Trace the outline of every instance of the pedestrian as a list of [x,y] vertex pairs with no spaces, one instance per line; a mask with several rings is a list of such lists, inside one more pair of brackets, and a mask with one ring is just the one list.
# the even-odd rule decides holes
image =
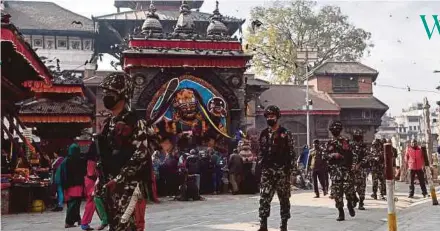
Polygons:
[[229,158],[228,165],[229,180],[231,184],[232,188],[232,194],[234,195],[238,194],[240,190],[241,178],[241,177],[243,173],[243,161],[241,157],[238,153],[238,149],[234,149],[232,154],[231,154]]
[[318,141],[317,139],[313,141],[313,147],[310,151],[310,154],[308,164],[308,170],[309,168],[312,174],[313,183],[315,194],[315,198],[320,198],[318,184],[318,179],[323,191],[324,196],[326,196],[328,192],[328,186],[326,183],[326,175],[325,162],[322,155],[324,151],[320,148],[319,139]]
[[325,159],[328,161],[329,165],[332,169],[330,177],[332,181],[331,190],[335,201],[335,205],[338,210],[339,214],[336,221],[341,221],[345,220],[344,205],[343,199],[345,195],[350,216],[355,217],[355,212],[354,208],[356,205],[355,201],[354,180],[352,171],[353,159],[353,154],[350,148],[349,140],[341,136],[342,129],[342,123],[339,121],[333,121],[330,126],[329,129],[333,137],[330,141],[327,142]]
[[148,182],[147,187],[151,187],[151,155],[155,149],[159,146],[152,128],[147,125],[146,121],[137,119],[135,112],[131,111],[129,105],[133,92],[133,84],[129,75],[118,73],[113,73],[105,77],[100,85],[103,95],[104,106],[111,111],[111,115],[104,121],[101,133],[97,136],[100,153],[99,165],[102,170],[103,174],[99,174],[99,180],[95,190],[95,194],[104,199],[104,203],[107,207],[107,212],[110,231],[124,231],[135,226],[133,219],[126,223],[121,223],[121,218],[126,210],[135,189],[140,182]]
[[104,229],[108,224],[107,216],[105,210],[102,205],[96,206],[95,202],[94,193],[94,189],[97,179],[98,175],[96,167],[98,156],[95,143],[92,143],[86,156],[87,162],[86,176],[84,177],[85,187],[86,203],[83,215],[81,222],[81,230],[94,230],[90,226],[95,210],[97,211],[99,216],[101,220],[101,225],[96,229],[100,230]]
[[308,165],[309,153],[309,148],[307,144],[305,145],[304,145],[300,156],[299,157],[297,163],[301,168],[302,169],[306,169],[307,165]]
[[425,164],[424,157],[424,156],[421,149],[417,144],[417,140],[413,139],[410,147],[408,147],[405,158],[407,167],[408,170],[409,168],[410,178],[410,185],[409,198],[413,198],[414,196],[414,191],[415,187],[414,186],[415,176],[417,175],[418,180],[422,191],[423,196],[426,197],[427,193],[426,185],[425,182],[425,178],[423,169]]
[[287,231],[287,224],[288,220],[291,216],[290,211],[290,199],[291,193],[290,180],[290,176],[296,166],[295,161],[296,161],[292,134],[285,128],[279,125],[280,114],[280,110],[277,106],[271,105],[266,108],[264,114],[268,127],[261,132],[259,140],[260,146],[259,160],[262,168],[260,190],[260,205],[259,209],[260,225],[259,231],[267,231],[267,219],[270,215],[270,205],[276,191],[280,202],[281,225],[280,231]]
[[64,159],[65,153],[65,151],[61,149],[57,152],[54,152],[54,155],[55,159],[53,162],[51,167],[52,171],[52,179],[51,177],[53,190],[54,191],[56,192],[57,204],[52,210],[54,212],[62,211],[63,210],[64,202],[64,194],[62,186],[60,183],[60,179],[59,175],[60,173],[58,170],[58,179],[57,176],[57,171],[59,168]]
[[80,147],[76,142],[70,145],[68,151],[68,155],[65,159],[61,164],[59,168],[60,178],[60,183],[64,190],[64,196],[67,203],[67,209],[65,223],[65,228],[76,227],[75,223],[81,224],[80,207],[81,202],[83,195],[84,181],[84,177],[86,173],[86,168],[84,160],[80,157]]
[[375,139],[373,142],[369,159],[370,159],[371,170],[372,178],[372,188],[373,192],[371,196],[372,198],[376,200],[377,199],[377,195],[378,185],[380,186],[380,195],[382,200],[386,199],[385,198],[386,193],[385,176],[384,169],[385,167],[384,162],[383,145],[380,139]]
[[359,198],[356,197],[356,201],[359,202],[359,210],[365,210],[364,205],[366,186],[366,168],[368,168],[367,152],[367,148],[363,141],[363,133],[361,129],[356,129],[353,133],[353,139],[351,144],[351,148],[353,152],[354,156],[353,165],[353,172],[355,184],[355,192],[358,194]]

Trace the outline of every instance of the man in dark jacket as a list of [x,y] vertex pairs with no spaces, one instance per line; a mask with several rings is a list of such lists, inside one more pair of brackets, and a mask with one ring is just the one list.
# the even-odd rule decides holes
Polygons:
[[323,150],[322,151],[319,144],[319,140],[314,140],[313,143],[313,149],[310,150],[310,154],[308,164],[308,169],[312,170],[312,175],[314,187],[315,194],[316,194],[315,198],[319,198],[318,180],[318,178],[321,185],[323,192],[324,196],[327,195],[328,189],[328,185],[326,185],[326,179],[325,181],[326,173],[326,164],[323,158],[322,154]]
[[238,149],[234,149],[232,154],[230,155],[228,165],[229,173],[229,177],[232,188],[232,194],[236,195],[239,191],[239,187],[241,182],[241,178],[243,171],[243,161],[241,157],[238,153]]

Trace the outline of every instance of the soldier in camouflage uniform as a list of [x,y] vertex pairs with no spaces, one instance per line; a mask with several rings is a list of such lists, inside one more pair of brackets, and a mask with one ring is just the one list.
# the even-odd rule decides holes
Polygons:
[[280,203],[281,224],[280,229],[282,231],[287,231],[287,222],[290,217],[290,201],[289,199],[291,195],[290,180],[291,173],[295,167],[294,162],[295,158],[294,145],[292,135],[287,129],[278,124],[278,120],[280,117],[280,109],[276,106],[268,106],[265,111],[264,115],[267,121],[268,127],[261,132],[259,140],[260,145],[259,160],[262,168],[260,190],[260,206],[259,211],[260,223],[260,227],[259,231],[267,231],[267,219],[270,214],[270,205],[275,192],[277,193]]
[[151,182],[151,179],[144,179],[150,177],[151,169],[151,155],[158,142],[154,142],[154,132],[152,128],[147,127],[146,121],[142,120],[138,120],[134,112],[130,111],[128,104],[133,91],[131,79],[128,75],[124,74],[114,73],[106,77],[100,85],[100,87],[103,91],[103,98],[104,106],[112,112],[112,116],[108,117],[104,122],[102,131],[97,137],[100,157],[98,163],[98,167],[100,170],[99,180],[95,188],[95,195],[103,199],[107,209],[110,231],[126,231],[129,229],[135,229],[133,217],[129,222],[121,222],[121,217],[125,212],[129,204],[130,199],[134,191],[138,184],[142,186],[144,182]]
[[353,132],[353,140],[351,143],[351,148],[354,155],[353,164],[353,171],[355,179],[355,190],[359,197],[355,200],[359,202],[359,210],[365,210],[364,205],[366,186],[366,168],[368,168],[367,153],[367,148],[363,141],[363,134],[361,130],[358,129]]
[[349,140],[341,136],[342,128],[342,123],[339,121],[333,121],[330,126],[329,129],[333,136],[333,139],[327,142],[325,152],[325,158],[328,162],[329,166],[331,170],[330,175],[332,181],[331,190],[335,201],[335,205],[339,212],[339,216],[337,217],[337,221],[341,221],[345,220],[344,205],[343,199],[344,193],[347,200],[347,206],[350,216],[355,217],[355,212],[354,207],[356,206],[354,186],[354,181],[352,169],[353,161],[353,154],[350,148]]
[[371,152],[369,158],[370,165],[372,169],[372,179],[373,183],[372,188],[373,192],[371,196],[372,198],[377,199],[377,196],[378,184],[380,184],[380,191],[381,199],[385,199],[386,191],[385,179],[384,166],[384,160],[383,145],[381,141],[382,140],[377,139],[375,140],[374,140],[371,148]]

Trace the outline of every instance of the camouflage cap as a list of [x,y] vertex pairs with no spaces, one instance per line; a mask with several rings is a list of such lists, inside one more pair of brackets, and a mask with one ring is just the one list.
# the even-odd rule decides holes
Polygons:
[[355,129],[353,132],[353,136],[359,137],[363,137],[363,131],[360,129]]
[[338,132],[342,131],[343,127],[342,128],[342,123],[339,121],[334,121],[330,124],[329,129],[331,131],[340,131]]
[[278,118],[280,118],[281,115],[280,110],[277,106],[273,105],[269,105],[271,106],[267,106],[264,113],[264,117],[266,117],[271,114],[275,115]]
[[124,73],[112,73],[107,76],[104,79],[99,86],[100,88],[114,92],[123,97],[126,99],[130,99],[132,97],[133,93],[133,83],[130,76]]

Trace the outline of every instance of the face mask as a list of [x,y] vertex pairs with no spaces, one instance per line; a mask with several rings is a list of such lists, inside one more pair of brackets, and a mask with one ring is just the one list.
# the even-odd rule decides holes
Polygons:
[[108,110],[112,110],[116,105],[119,101],[119,97],[114,96],[110,95],[108,95],[103,97],[103,101],[105,108],[110,109]]
[[268,126],[272,126],[271,127],[275,125],[276,124],[276,120],[274,119],[268,119],[267,122]]

